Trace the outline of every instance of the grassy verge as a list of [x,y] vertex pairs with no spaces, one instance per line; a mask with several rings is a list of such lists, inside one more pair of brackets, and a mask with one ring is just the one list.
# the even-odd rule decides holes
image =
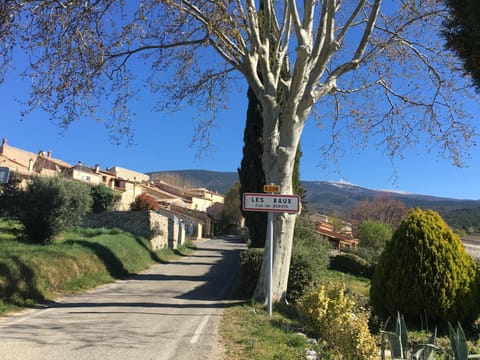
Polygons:
[[302,359],[305,348],[312,348],[319,352],[321,351],[320,347],[309,344],[306,338],[298,334],[300,327],[292,306],[275,307],[271,319],[262,307],[246,303],[226,308],[222,320],[221,333],[224,340],[227,351],[226,358],[238,360],[243,359],[256,359],[260,360],[275,359],[293,360]]
[[[274,307],[271,319],[262,306],[245,303],[232,306],[225,309],[221,327],[221,333],[227,349],[227,359],[254,359],[258,360],[285,359],[302,359],[305,349],[311,349],[316,351],[322,359],[333,359],[332,355],[325,346],[310,344],[306,338],[298,334],[302,329],[298,315],[293,305]],[[342,273],[337,271],[327,270],[321,274],[323,280],[338,281],[344,282],[351,296],[359,302],[364,303],[368,302],[369,280]]]
[[133,274],[140,272],[155,263],[166,262],[174,258],[188,254],[192,251],[192,244],[188,243],[177,250],[165,249],[153,252],[148,241],[116,229],[93,229],[75,228],[65,233],[52,244],[46,245],[29,244],[16,240],[21,232],[21,227],[17,222],[8,220],[0,220],[0,314],[18,310],[26,307],[30,307],[38,303],[50,301],[64,294],[82,291]]

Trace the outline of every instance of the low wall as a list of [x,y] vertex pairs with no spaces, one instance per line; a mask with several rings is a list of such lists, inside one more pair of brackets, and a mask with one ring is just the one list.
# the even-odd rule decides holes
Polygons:
[[168,218],[152,211],[114,211],[112,212],[107,212],[91,214],[84,218],[82,225],[86,227],[99,228],[117,228],[135,235],[143,237],[149,240],[154,250],[168,246]]

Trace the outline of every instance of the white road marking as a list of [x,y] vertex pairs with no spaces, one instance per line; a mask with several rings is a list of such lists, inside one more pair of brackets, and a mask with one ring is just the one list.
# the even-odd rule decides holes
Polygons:
[[193,336],[190,341],[190,344],[193,344],[197,342],[203,330],[207,324],[210,317],[210,315],[205,315],[195,331]]

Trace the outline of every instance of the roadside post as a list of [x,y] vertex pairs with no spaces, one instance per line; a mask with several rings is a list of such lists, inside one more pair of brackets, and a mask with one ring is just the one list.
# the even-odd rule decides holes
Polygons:
[[264,193],[243,193],[243,211],[259,211],[268,212],[267,221],[267,226],[266,243],[268,247],[268,283],[267,306],[268,314],[271,318],[272,312],[273,267],[273,216],[275,212],[288,213],[299,213],[301,204],[299,195],[280,195],[280,185],[271,184],[269,185],[264,185]]

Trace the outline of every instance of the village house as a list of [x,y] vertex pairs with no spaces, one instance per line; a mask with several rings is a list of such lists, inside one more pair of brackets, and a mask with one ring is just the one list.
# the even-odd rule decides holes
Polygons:
[[213,213],[217,214],[223,206],[224,199],[222,195],[204,188],[196,189],[183,188],[169,184],[163,181],[151,181],[149,175],[128,169],[116,166],[102,170],[98,164],[92,167],[79,162],[73,166],[61,160],[52,158],[51,152],[41,151],[37,154],[7,145],[7,140],[3,139],[0,151],[0,166],[8,168],[22,177],[24,184],[32,175],[53,176],[60,173],[68,178],[93,185],[103,185],[118,192],[121,196],[117,211],[126,211],[130,209],[130,205],[138,195],[145,193],[154,198],[160,206],[158,213],[166,217],[175,223],[173,227],[180,243],[184,233],[196,238],[213,236],[215,216],[210,215],[212,209],[216,209]]
[[66,169],[70,168],[71,165],[61,160],[53,158],[51,151],[39,151],[37,154],[32,152],[27,151],[8,145],[7,141],[4,137],[0,150],[0,166],[7,167],[23,178],[29,177],[33,175],[39,175],[52,176],[56,174],[61,173]]
[[319,214],[311,214],[309,217],[311,221],[313,221],[315,225],[315,231],[319,234],[333,246],[336,250],[340,251],[345,248],[355,250],[357,248],[359,241],[352,236],[352,231],[351,226],[347,223],[343,222],[340,229],[336,230],[333,224],[329,223],[328,216]]

